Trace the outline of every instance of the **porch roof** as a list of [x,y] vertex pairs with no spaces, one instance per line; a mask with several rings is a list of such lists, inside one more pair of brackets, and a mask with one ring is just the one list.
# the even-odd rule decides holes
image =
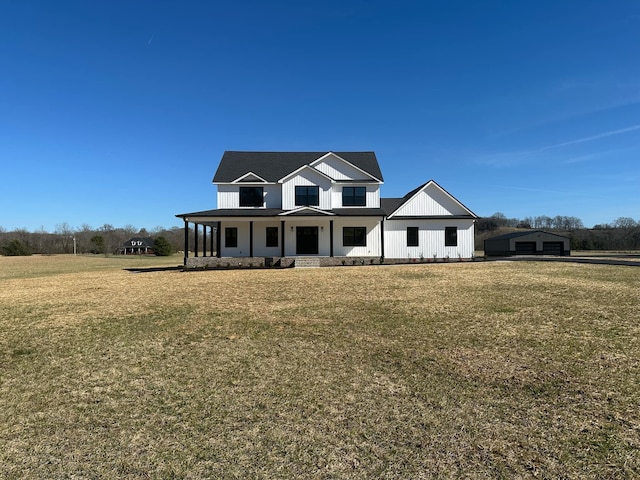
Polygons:
[[[287,218],[283,214],[291,211],[280,209],[215,209],[175,215],[179,218],[192,220],[200,218],[206,218],[210,220],[214,218],[243,217],[248,219],[254,217],[272,217]],[[302,212],[295,212],[294,217],[314,217],[327,215],[359,217],[366,216],[385,216],[385,211],[381,208],[338,208],[321,212],[314,211]]]

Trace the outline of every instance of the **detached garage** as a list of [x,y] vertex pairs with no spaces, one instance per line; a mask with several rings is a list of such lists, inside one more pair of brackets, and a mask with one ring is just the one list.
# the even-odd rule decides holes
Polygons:
[[570,249],[570,238],[568,237],[540,230],[535,230],[531,231],[521,231],[508,233],[488,239],[484,241],[484,249],[485,255],[492,256],[535,255],[545,255],[568,256],[571,254]]

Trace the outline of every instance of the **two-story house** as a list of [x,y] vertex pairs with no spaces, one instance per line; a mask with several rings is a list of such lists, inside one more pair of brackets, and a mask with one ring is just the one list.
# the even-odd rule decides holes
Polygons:
[[[401,198],[381,198],[380,193],[383,177],[374,152],[252,152],[226,151],[212,181],[217,187],[217,209],[177,215],[185,221],[185,252],[191,223],[198,232],[203,228],[202,253],[197,245],[195,255],[207,256],[207,242],[210,256],[214,254],[213,235],[216,235],[217,257],[295,257],[299,256],[397,258],[471,258],[474,251],[474,223],[477,216],[435,182],[428,181]],[[189,254],[185,253],[185,265],[189,263]]]

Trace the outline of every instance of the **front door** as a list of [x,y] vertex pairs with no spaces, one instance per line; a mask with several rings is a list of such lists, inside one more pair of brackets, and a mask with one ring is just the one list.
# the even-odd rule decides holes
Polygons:
[[296,229],[296,255],[318,255],[318,227],[297,226]]

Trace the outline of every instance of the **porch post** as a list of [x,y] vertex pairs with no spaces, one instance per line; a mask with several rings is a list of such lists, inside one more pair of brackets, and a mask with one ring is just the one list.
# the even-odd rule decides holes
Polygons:
[[216,239],[217,246],[216,244],[216,254],[217,258],[221,258],[221,237],[222,227],[221,229],[222,222],[218,220],[217,224]]
[[[189,237],[189,231],[188,222],[185,218],[184,221],[184,264],[186,267],[188,257]],[[126,248],[125,251],[126,253]]]
[[381,231],[381,258],[384,258],[385,256],[385,252],[384,233],[384,219],[383,217],[380,223]]
[[214,231],[215,227],[213,226],[211,226],[210,237],[210,256],[213,257],[214,247]]
[[203,224],[203,257],[206,257],[206,253],[207,243],[206,239],[207,233],[207,228],[206,224]]
[[194,256],[197,257],[198,257],[199,244],[199,226],[196,222],[195,225],[195,235],[194,252]]
[[253,257],[253,221],[250,221],[249,224],[249,257]]
[[329,228],[330,240],[330,257],[334,257],[334,225],[333,220],[330,220]]
[[281,222],[281,257],[285,257],[285,222],[283,219]]

